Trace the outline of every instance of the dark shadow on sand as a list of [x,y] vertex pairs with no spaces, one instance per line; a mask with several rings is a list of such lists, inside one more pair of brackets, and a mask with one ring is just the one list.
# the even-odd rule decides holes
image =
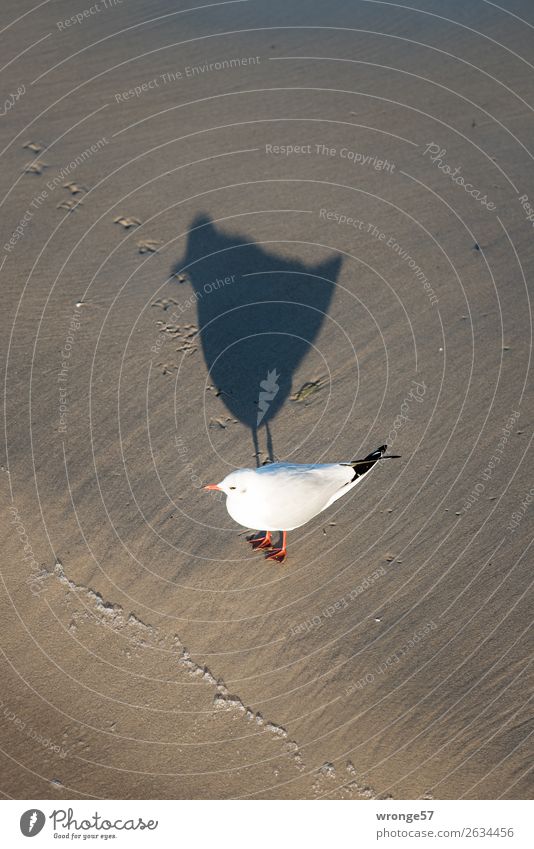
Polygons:
[[172,269],[173,275],[184,274],[187,281],[178,285],[192,286],[197,309],[199,336],[211,383],[216,387],[229,412],[251,430],[257,461],[259,465],[258,430],[265,427],[268,459],[275,459],[270,424],[291,394],[293,375],[317,337],[331,303],[342,260],[335,257],[315,266],[289,260],[262,246],[248,243],[245,239],[224,233],[207,216],[199,216],[192,222],[184,256]]

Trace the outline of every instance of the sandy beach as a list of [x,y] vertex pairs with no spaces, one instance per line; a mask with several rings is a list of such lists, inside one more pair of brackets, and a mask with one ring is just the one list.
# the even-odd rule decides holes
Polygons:
[[[188,3],[98,0],[93,6],[6,1],[2,24],[0,277],[5,426],[1,462],[0,789],[5,799],[523,799],[532,797],[531,550],[534,489],[529,463],[533,416],[531,375],[534,182],[532,139],[534,10],[527,1],[418,0],[417,8],[367,0]],[[283,564],[266,561],[226,512],[224,499],[201,489],[235,469],[274,459],[302,463],[351,461],[385,444],[402,457],[374,469],[350,494],[289,537],[289,556]]]

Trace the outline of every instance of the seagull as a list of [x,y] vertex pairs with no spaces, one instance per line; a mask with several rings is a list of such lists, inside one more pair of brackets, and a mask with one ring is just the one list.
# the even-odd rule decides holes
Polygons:
[[[254,549],[267,549],[266,558],[282,563],[287,555],[287,532],[305,524],[353,488],[374,466],[379,460],[397,458],[401,455],[387,454],[387,446],[383,445],[363,459],[347,462],[324,464],[295,464],[280,462],[265,465],[256,469],[246,468],[237,469],[226,476],[220,483],[206,485],[203,490],[224,492],[227,496],[226,505],[228,513],[239,525],[262,532],[248,539]],[[271,536],[272,532],[282,532],[281,547],[274,547]]]

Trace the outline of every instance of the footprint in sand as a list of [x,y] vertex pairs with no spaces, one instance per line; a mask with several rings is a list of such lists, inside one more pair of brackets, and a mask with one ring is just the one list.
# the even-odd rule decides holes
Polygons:
[[[199,349],[195,343],[195,339],[198,335],[198,328],[194,325],[188,325],[181,327],[178,325],[159,320],[155,322],[161,332],[166,333],[180,341],[181,345],[174,350],[186,356],[194,354]],[[169,374],[173,370],[178,370],[178,365],[171,363],[166,363],[160,362],[155,365],[162,368],[162,374]],[[161,306],[164,310],[169,307],[165,302],[160,300],[151,305],[154,306]]]
[[178,336],[182,344],[175,351],[183,353],[187,355],[191,355],[197,351],[198,347],[196,343],[198,339],[198,328],[194,325],[185,325],[179,332]]
[[177,370],[178,366],[172,363],[166,363],[160,362],[155,365],[160,368],[163,375],[171,374],[173,370]]
[[30,141],[27,141],[23,146],[24,149],[28,149],[35,153],[36,154],[38,153],[43,149],[42,146],[34,142]]
[[159,328],[160,332],[166,333],[172,335],[178,335],[180,332],[180,326],[170,323],[165,322],[161,320],[157,320],[156,324]]
[[311,397],[321,390],[324,385],[324,378],[319,378],[315,380],[305,382],[297,392],[290,396],[290,400],[297,402],[303,402],[306,406],[309,402]]
[[[166,322],[162,320],[157,320],[156,324],[159,328],[160,332],[166,333],[174,337],[182,344],[174,350],[178,352],[192,354],[197,351],[198,347],[196,343],[198,335],[198,328],[194,325],[189,324],[182,327],[175,324]],[[156,305],[161,306],[156,301]],[[164,309],[169,308],[164,305]]]
[[82,205],[82,200],[66,199],[57,204],[56,208],[68,210],[70,213],[76,208]]
[[215,428],[218,429],[226,429],[229,423],[237,423],[237,420],[230,417],[211,417],[209,423],[208,427],[211,429]]
[[149,253],[155,253],[162,244],[162,242],[158,240],[144,239],[146,240],[140,240],[137,244],[138,250],[140,254]]
[[73,195],[82,194],[80,193],[85,193],[89,190],[86,187],[78,185],[77,183],[71,181],[64,184],[63,183],[63,187],[67,189]]
[[206,391],[213,391],[215,396],[215,397],[219,397],[222,393],[222,391],[220,390],[212,384],[210,384],[206,387]]
[[179,347],[175,348],[177,352],[184,353],[187,355],[191,355],[197,351],[198,349],[197,345],[193,344],[192,339],[182,338],[183,344]]
[[24,173],[28,173],[40,175],[48,167],[48,164],[40,160],[36,160],[33,162],[28,164],[24,169]]
[[151,304],[152,307],[160,307],[163,311],[167,311],[171,306],[179,304],[177,300],[170,298],[160,298]]
[[133,227],[138,226],[142,223],[140,220],[134,217],[117,216],[113,219],[114,223],[120,224],[127,230]]

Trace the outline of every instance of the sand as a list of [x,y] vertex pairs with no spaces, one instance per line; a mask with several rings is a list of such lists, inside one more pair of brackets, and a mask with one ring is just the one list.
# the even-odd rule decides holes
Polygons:
[[[70,3],[32,5],[9,0],[4,6],[0,264],[6,424],[2,449],[1,786],[5,798],[525,798],[529,796],[531,561],[529,546],[534,491],[528,465],[533,416],[529,385],[534,184],[531,105],[533,12],[526,0],[506,0],[501,4],[421,1],[416,9],[375,2],[220,3],[191,11],[182,3],[101,2],[73,22]],[[399,454],[321,516],[291,535],[285,564],[266,562],[203,485],[272,456],[299,462],[351,460],[386,442]]]

